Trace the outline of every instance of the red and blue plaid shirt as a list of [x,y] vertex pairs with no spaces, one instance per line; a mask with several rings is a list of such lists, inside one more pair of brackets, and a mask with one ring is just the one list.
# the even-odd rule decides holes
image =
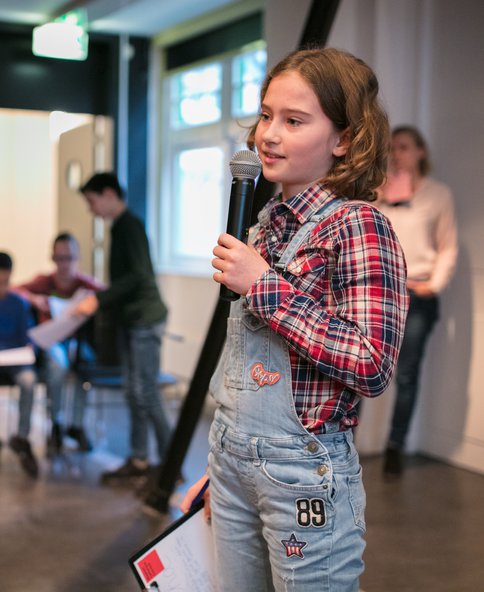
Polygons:
[[359,423],[355,407],[361,397],[373,397],[382,393],[390,383],[402,340],[407,309],[406,268],[402,250],[387,218],[369,203],[348,200],[316,226],[282,275],[273,269],[298,229],[335,196],[316,184],[283,203],[279,195],[272,199],[259,214],[259,223],[252,234],[251,242],[271,267],[252,286],[246,297],[249,310],[268,324],[288,345],[292,371],[292,384],[296,410],[304,426],[314,433],[324,432],[324,422],[339,422],[342,431]]

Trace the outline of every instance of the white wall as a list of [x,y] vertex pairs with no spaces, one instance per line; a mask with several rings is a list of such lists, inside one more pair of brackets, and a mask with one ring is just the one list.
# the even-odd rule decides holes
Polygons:
[[52,153],[49,135],[49,113],[0,109],[0,249],[8,252],[14,257],[14,271],[12,279],[15,282],[27,280],[40,270],[50,268],[51,239],[55,229],[57,210],[57,203],[53,188]]
[[67,164],[72,160],[83,164],[82,173],[84,178],[92,172],[95,156],[102,163],[98,168],[109,168],[112,158],[111,144],[112,124],[110,119],[105,117],[71,113],[0,109],[0,249],[10,252],[14,259],[13,284],[28,280],[40,273],[45,273],[55,269],[51,259],[53,238],[61,231],[71,231],[79,240],[81,247],[81,259],[79,267],[84,272],[92,273],[91,247],[92,218],[76,191],[67,188]]
[[264,30],[267,47],[267,58],[268,68],[271,68],[279,62],[286,54],[298,47],[302,33],[304,29],[308,13],[312,4],[311,0],[298,0],[297,3],[292,0],[267,0],[266,4],[264,20]]
[[162,354],[163,368],[185,379],[191,378],[212,317],[212,314],[217,302],[219,291],[218,285],[211,279],[168,275],[163,275],[160,280],[160,287],[163,298],[167,304],[169,311],[167,326],[168,337],[164,340]]
[[[442,319],[430,340],[422,384],[422,393],[408,446],[484,473],[484,399],[479,370],[484,356],[484,200],[479,199],[483,187],[484,87],[483,69],[484,59],[484,4],[479,0],[385,0],[342,0],[328,44],[349,50],[369,62],[379,77],[382,93],[392,124],[411,123],[420,127],[428,139],[435,165],[435,175],[453,188],[457,204],[461,249],[456,277],[442,298]],[[161,285],[171,311],[169,330],[186,336],[186,346],[166,341],[165,358],[167,369],[187,372],[194,364],[217,297],[217,290],[208,279],[189,279],[178,277],[162,277]],[[270,65],[296,47],[310,5],[310,1],[268,0],[266,4],[266,31]],[[392,402],[392,388],[385,395],[364,405],[361,426],[357,435],[360,451],[377,453],[384,445]]]

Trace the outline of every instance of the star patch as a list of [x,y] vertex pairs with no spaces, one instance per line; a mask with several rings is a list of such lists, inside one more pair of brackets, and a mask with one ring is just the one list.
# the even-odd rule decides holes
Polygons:
[[288,540],[281,540],[281,542],[285,548],[287,557],[296,556],[300,558],[304,558],[302,550],[307,544],[306,542],[300,541],[297,540],[293,532]]

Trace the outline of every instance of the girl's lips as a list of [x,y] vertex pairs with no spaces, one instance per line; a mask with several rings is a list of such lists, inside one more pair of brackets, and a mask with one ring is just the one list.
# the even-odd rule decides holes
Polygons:
[[269,162],[281,159],[285,158],[284,157],[275,153],[269,152],[263,152],[263,156],[265,161]]

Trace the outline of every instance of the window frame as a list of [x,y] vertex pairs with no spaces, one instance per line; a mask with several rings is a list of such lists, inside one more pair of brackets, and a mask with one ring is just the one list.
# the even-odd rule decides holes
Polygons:
[[[176,207],[173,201],[176,189],[176,168],[177,156],[181,151],[205,147],[216,146],[222,148],[223,160],[227,165],[223,171],[221,220],[226,221],[228,212],[231,178],[229,166],[230,157],[238,150],[246,147],[245,142],[249,128],[256,121],[258,114],[232,119],[232,91],[231,64],[235,56],[266,48],[265,42],[261,40],[249,44],[236,51],[227,52],[163,73],[161,77],[161,110],[160,114],[161,134],[161,147],[159,161],[159,192],[157,200],[158,220],[156,225],[159,229],[157,251],[158,271],[164,274],[200,277],[210,277],[214,271],[211,265],[212,253],[207,253],[206,257],[193,257],[177,255],[174,251],[174,238],[173,233],[176,226]],[[170,124],[171,109],[170,94],[170,77],[182,72],[214,62],[222,62],[221,117],[220,122],[204,125],[198,125],[173,129]],[[214,246],[218,236],[213,236]],[[220,231],[224,231],[223,221]]]

